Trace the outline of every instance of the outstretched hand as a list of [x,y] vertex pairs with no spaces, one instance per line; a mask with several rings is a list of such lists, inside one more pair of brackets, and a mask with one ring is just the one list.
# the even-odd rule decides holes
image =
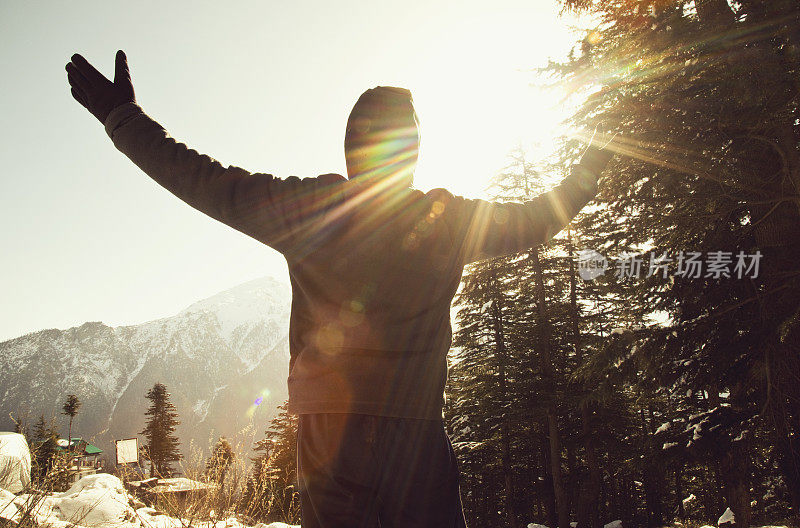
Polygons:
[[123,51],[119,50],[116,55],[114,82],[110,81],[93,66],[80,54],[74,54],[66,67],[68,79],[73,97],[103,124],[111,110],[128,102],[135,102],[135,96],[127,60]]
[[589,140],[589,144],[582,154],[580,163],[592,169],[599,175],[614,155],[613,149],[607,148],[619,133],[612,134],[606,132],[602,124],[598,124],[595,128],[594,132]]

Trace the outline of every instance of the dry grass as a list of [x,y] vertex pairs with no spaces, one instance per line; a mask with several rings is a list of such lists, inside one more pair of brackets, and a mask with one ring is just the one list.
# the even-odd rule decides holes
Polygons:
[[[252,479],[253,427],[251,423],[229,440],[235,456],[223,474],[209,475],[206,471],[207,458],[197,446],[190,444],[190,457],[180,462],[176,472],[187,478],[204,484],[209,488],[181,493],[140,493],[136,498],[131,494],[131,505],[135,510],[147,505],[178,520],[181,526],[188,528],[201,526],[206,523],[234,517],[249,525],[265,522],[279,521],[299,525],[299,504],[293,488],[281,489],[280,479],[275,478],[279,470],[266,464],[256,479]],[[41,511],[44,499],[56,491],[64,491],[69,488],[66,453],[58,453],[55,462],[43,478],[35,480],[17,495],[25,500],[17,501],[18,515],[16,522],[0,518],[0,527],[37,528],[36,513]],[[127,490],[133,489],[129,483],[141,478],[139,473],[126,466],[118,466],[112,473],[121,479]],[[68,521],[79,527],[93,508],[88,508],[78,516]],[[208,438],[208,452],[212,454],[217,438]],[[33,446],[32,459],[35,460],[37,447]],[[147,520],[140,517],[143,526],[149,526]],[[8,466],[0,471],[10,472],[12,467]]]
[[[182,493],[144,493],[139,496],[145,503],[160,512],[180,520],[181,525],[187,528],[233,517],[248,525],[278,521],[290,524],[299,524],[299,501],[293,489],[283,490],[275,476],[276,469],[267,464],[255,479],[251,478],[254,465],[251,460],[254,455],[252,442],[254,427],[252,423],[227,440],[233,448],[234,459],[223,473],[207,474],[206,467],[208,457],[201,448],[193,443],[189,445],[190,457],[179,462],[176,472],[186,478],[205,484],[208,488]],[[116,474],[124,483],[141,479],[134,471],[126,471],[124,467],[119,467]],[[212,436],[207,439],[207,453],[212,453],[218,439]]]
[[[33,465],[34,480],[15,495],[23,500],[0,506],[0,514],[8,514],[11,509],[16,507],[18,515],[14,520],[0,518],[0,527],[6,527],[33,528],[37,527],[36,518],[42,511],[44,500],[54,492],[60,492],[68,489],[67,474],[69,459],[65,453],[55,453],[52,464],[42,478],[36,478],[37,466]],[[79,526],[91,511],[91,507],[69,520]],[[3,478],[8,477],[15,469],[9,464],[1,469]],[[31,450],[31,459],[35,462],[37,453],[41,446],[34,445]]]

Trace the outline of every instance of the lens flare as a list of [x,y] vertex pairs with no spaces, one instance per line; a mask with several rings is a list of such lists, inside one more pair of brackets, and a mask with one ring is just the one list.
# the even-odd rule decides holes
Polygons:
[[269,400],[271,395],[270,390],[265,388],[260,393],[254,400],[252,404],[248,408],[245,412],[245,414],[248,418],[252,418],[257,408],[264,402]]

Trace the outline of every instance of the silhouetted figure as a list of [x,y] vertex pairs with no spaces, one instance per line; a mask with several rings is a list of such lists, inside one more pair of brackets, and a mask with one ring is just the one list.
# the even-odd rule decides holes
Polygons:
[[591,145],[581,162],[557,188],[525,203],[497,203],[455,196],[441,188],[425,193],[411,188],[419,144],[418,124],[409,90],[380,86],[362,93],[348,118],[345,147],[348,178],[332,173],[313,178],[280,178],[223,164],[176,141],[136,104],[125,54],[118,51],[113,84],[77,53],[66,68],[74,97],[102,122],[115,146],[158,183],[191,206],[281,252],[287,260],[293,295],[290,326],[289,412],[299,414],[298,473],[303,528],[404,527],[439,528],[465,526],[460,497],[457,463],[441,417],[447,372],[446,355],[451,344],[450,307],[466,263],[525,250],[548,240],[565,226],[597,192],[597,177],[612,155]]

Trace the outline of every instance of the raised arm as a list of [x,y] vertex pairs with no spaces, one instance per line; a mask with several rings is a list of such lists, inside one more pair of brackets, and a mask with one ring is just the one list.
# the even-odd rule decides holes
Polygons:
[[611,152],[592,146],[587,150],[580,162],[572,167],[570,174],[555,188],[528,201],[504,203],[458,197],[453,197],[452,203],[446,206],[451,212],[456,241],[464,264],[482,259],[520,252],[547,241],[564,228],[597,193],[599,175],[612,157]]
[[116,59],[115,81],[109,81],[81,56],[76,54],[66,67],[74,98],[90,111],[104,126],[114,145],[156,182],[192,207],[281,251],[285,251],[295,238],[292,232],[301,226],[303,212],[309,209],[303,204],[314,204],[314,196],[331,180],[289,178],[280,179],[268,174],[252,173],[233,165],[226,167],[216,160],[198,152],[177,141],[160,125],[148,116],[136,102],[126,59],[123,51],[118,51]]

